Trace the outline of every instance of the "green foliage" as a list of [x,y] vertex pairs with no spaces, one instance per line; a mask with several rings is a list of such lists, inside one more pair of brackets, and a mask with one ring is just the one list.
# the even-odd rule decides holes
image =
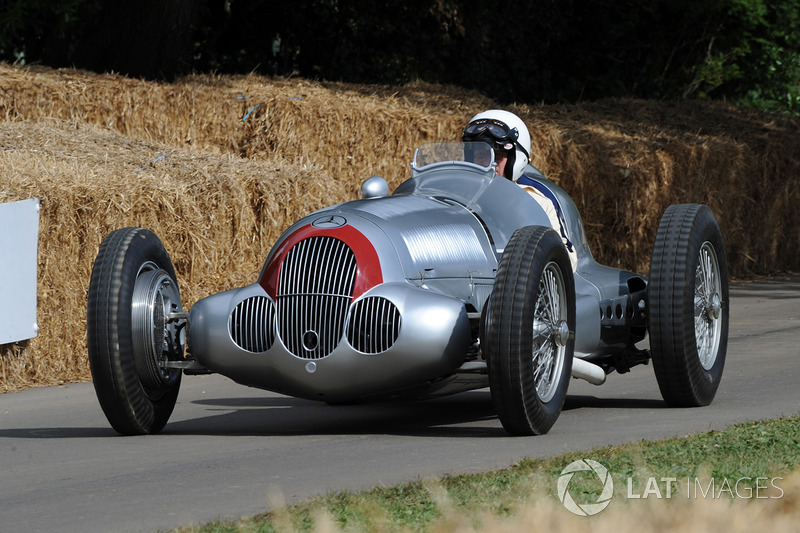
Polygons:
[[730,0],[726,21],[717,38],[709,44],[708,54],[704,62],[696,67],[696,86],[700,97],[712,96],[729,98],[741,104],[777,112],[791,112],[800,115],[800,16],[800,5],[797,1]]
[[8,0],[0,5],[0,60],[8,60],[21,64],[55,58],[60,52],[62,48],[71,46],[79,36],[75,34],[79,29],[81,19],[90,16],[95,8],[95,0]]
[[168,78],[194,71],[249,72],[365,83],[400,84],[419,79],[477,89],[500,102],[571,102],[621,96],[648,98],[720,98],[772,111],[800,114],[800,5],[797,0],[561,0],[534,0],[502,9],[495,5],[464,0],[408,0],[404,2],[365,0],[296,0],[288,3],[265,0],[214,0],[202,3],[191,0],[142,0],[136,3],[89,0],[8,0],[0,6],[0,60],[115,71],[137,76]]

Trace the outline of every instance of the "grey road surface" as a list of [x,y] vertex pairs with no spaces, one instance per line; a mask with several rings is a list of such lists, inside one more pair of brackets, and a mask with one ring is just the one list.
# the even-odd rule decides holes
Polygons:
[[571,384],[565,410],[549,435],[525,438],[507,436],[493,413],[488,389],[427,402],[381,405],[329,406],[239,386],[220,376],[185,377],[174,414],[161,435],[119,438],[107,424],[90,383],[0,395],[0,531],[89,532],[150,531],[260,513],[281,500],[294,502],[336,489],[361,489],[433,476],[506,467],[526,457],[542,457],[643,439],[659,439],[718,429],[738,422],[799,414],[800,405],[800,275],[733,284],[728,359],[718,395],[712,406],[694,409],[670,409],[661,400],[651,366],[639,366],[627,375],[612,374],[600,388],[575,379]]

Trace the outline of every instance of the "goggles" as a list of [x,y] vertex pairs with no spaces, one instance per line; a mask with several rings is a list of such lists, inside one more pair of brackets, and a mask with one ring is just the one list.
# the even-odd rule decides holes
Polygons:
[[500,149],[508,151],[512,150],[515,146],[519,146],[517,142],[519,134],[516,128],[512,129],[507,125],[499,120],[491,119],[480,119],[468,124],[463,131],[462,140],[464,141],[489,140]]

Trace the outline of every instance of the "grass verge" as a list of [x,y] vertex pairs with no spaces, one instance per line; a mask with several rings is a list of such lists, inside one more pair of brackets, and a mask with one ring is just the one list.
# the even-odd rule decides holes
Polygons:
[[[503,471],[422,480],[388,488],[378,488],[362,493],[335,492],[298,505],[282,506],[278,495],[270,503],[277,509],[263,515],[231,522],[218,522],[178,531],[198,533],[316,531],[515,531],[551,529],[578,531],[671,531],[678,528],[687,531],[750,531],[755,527],[768,525],[771,531],[793,531],[800,516],[800,415],[774,420],[736,425],[724,430],[656,442],[644,441],[540,460],[525,460]],[[559,481],[567,464],[588,459],[605,466],[613,481],[613,497],[603,493],[604,483],[592,470],[578,470],[567,480],[563,494],[592,514],[591,505],[608,501],[608,507],[591,516],[577,516],[566,509],[559,499]]]

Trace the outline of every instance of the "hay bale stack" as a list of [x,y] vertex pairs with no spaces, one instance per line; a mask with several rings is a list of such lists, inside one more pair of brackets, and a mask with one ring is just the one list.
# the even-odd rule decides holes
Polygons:
[[[408,164],[416,146],[425,141],[455,140],[469,116],[496,104],[474,92],[419,83],[401,87],[361,86],[247,76],[193,76],[171,85],[70,70],[0,66],[0,202],[36,197],[42,198],[39,263],[39,337],[28,342],[0,347],[0,391],[89,379],[85,340],[85,301],[91,266],[101,240],[114,228],[132,225],[150,227],[161,237],[174,260],[186,308],[207,294],[252,282],[273,241],[292,221],[317,208],[354,198],[362,181],[373,173],[385,176],[393,188],[409,176]],[[800,236],[798,177],[800,158],[799,121],[710,103],[658,103],[630,100],[616,100],[570,106],[509,106],[527,122],[533,137],[533,163],[570,193],[581,210],[595,258],[604,263],[646,273],[652,241],[661,214],[669,203],[704,202],[714,208],[725,234],[732,274],[739,276],[800,268],[796,251]]]
[[3,346],[0,352],[0,391],[26,386],[85,380],[89,377],[85,337],[86,296],[93,261],[102,240],[113,229],[128,226],[150,227],[160,236],[174,260],[184,301],[188,304],[214,292],[253,282],[273,242],[296,218],[347,194],[336,181],[307,179],[319,172],[316,167],[275,160],[268,162],[131,140],[121,134],[91,126],[48,120],[37,123],[19,122],[0,125],[0,202],[36,197],[41,199],[38,291],[40,336],[24,344]]
[[706,203],[715,211],[725,237],[731,274],[736,277],[800,269],[800,257],[796,252],[800,243],[800,212],[795,207],[800,197],[800,118],[770,115],[722,103],[692,102],[663,103],[635,100],[609,100],[566,107],[519,108],[534,135],[533,161],[547,175],[571,193],[582,214],[595,257],[602,263],[647,273],[653,238],[662,212],[672,203]]
[[475,109],[491,105],[491,101],[475,93],[417,83],[401,88],[359,86],[339,84],[324,85],[303,80],[272,79],[256,76],[192,76],[172,85],[132,79],[116,75],[101,75],[72,70],[22,69],[0,64],[0,117],[8,121],[35,121],[45,117],[106,128],[132,138],[158,142],[177,147],[198,148],[250,158],[270,160],[275,157],[297,161],[312,160],[335,179],[362,181],[372,174],[381,173],[395,186],[408,177],[408,164],[417,145],[426,140],[455,139],[459,134],[465,117]]

